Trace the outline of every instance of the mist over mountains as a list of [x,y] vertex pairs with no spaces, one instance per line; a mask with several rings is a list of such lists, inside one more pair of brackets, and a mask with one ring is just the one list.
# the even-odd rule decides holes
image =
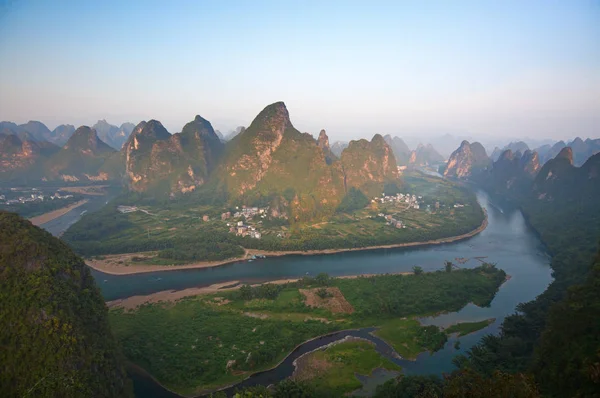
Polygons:
[[[336,181],[342,177],[341,168],[352,174],[353,167],[345,168],[350,160],[349,154],[373,150],[372,156],[376,164],[393,156],[394,164],[400,167],[440,166],[445,175],[460,178],[468,178],[501,159],[507,161],[506,151],[519,158],[534,155],[540,167],[555,157],[566,147],[572,148],[574,166],[581,166],[592,156],[600,151],[600,139],[582,139],[578,137],[568,141],[534,140],[528,139],[505,142],[501,139],[468,140],[463,137],[446,134],[430,137],[375,135],[375,142],[364,140],[330,142],[324,129],[318,134],[300,133],[292,126],[286,108],[283,119],[276,118],[275,103],[261,112],[248,128],[241,126],[224,133],[214,129],[210,122],[199,116],[185,126],[180,133],[171,134],[156,119],[138,124],[124,123],[119,126],[100,120],[90,127],[83,126],[76,130],[74,125],[62,124],[51,130],[38,120],[19,125],[11,122],[0,122],[0,177],[2,181],[36,180],[91,181],[125,181],[129,189],[145,191],[159,187],[167,194],[191,192],[210,181],[214,186],[230,193],[235,192],[234,187],[259,188],[265,174],[267,181],[278,179],[267,177],[276,169],[283,180],[283,170],[294,169],[294,184],[303,185],[307,180],[306,174],[327,170],[328,180],[333,185],[332,192],[349,188]],[[296,155],[279,158],[273,155],[284,152],[278,147],[289,142],[291,146],[288,150]],[[321,170],[320,161],[311,161],[308,153],[319,148],[319,159],[322,155],[325,164]],[[305,154],[307,158],[296,165],[291,166],[305,148],[314,148]],[[393,174],[389,169],[378,177],[369,176],[381,183]],[[303,175],[297,175],[296,168],[304,168],[311,165]],[[389,150],[384,160],[378,154],[384,147]],[[254,161],[252,153],[258,153],[259,159]],[[270,189],[280,189],[277,182]],[[275,114],[265,116],[266,109]],[[340,198],[339,192],[330,196]],[[367,192],[373,189],[364,187]]]

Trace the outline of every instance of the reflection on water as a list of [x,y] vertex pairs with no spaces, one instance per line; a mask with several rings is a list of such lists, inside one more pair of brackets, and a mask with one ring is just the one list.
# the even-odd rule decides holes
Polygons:
[[[471,304],[456,312],[421,319],[423,323],[444,326],[461,321],[478,321],[496,317],[495,322],[485,329],[460,338],[460,350],[454,348],[455,337],[441,350],[433,354],[423,353],[414,361],[401,361],[405,374],[424,374],[448,372],[453,369],[452,358],[459,353],[465,352],[487,333],[496,333],[504,317],[514,312],[517,304],[531,300],[544,291],[551,280],[550,260],[536,234],[527,226],[521,213],[506,204],[491,206],[486,194],[479,191],[477,195],[481,204],[488,211],[488,228],[473,238],[459,242],[416,248],[403,248],[331,254],[331,255],[275,257],[252,262],[240,262],[210,269],[188,270],[120,276],[109,275],[96,271],[92,271],[104,296],[108,300],[172,289],[181,289],[234,280],[254,282],[303,276],[307,273],[311,275],[326,272],[333,276],[349,275],[367,273],[388,273],[411,271],[413,266],[420,265],[426,272],[441,269],[445,260],[455,261],[459,258],[469,258],[465,264],[457,264],[461,267],[476,267],[483,261],[496,263],[498,267],[505,270],[512,278],[503,285],[488,308],[481,308]],[[291,374],[291,370],[280,369],[277,379]]]

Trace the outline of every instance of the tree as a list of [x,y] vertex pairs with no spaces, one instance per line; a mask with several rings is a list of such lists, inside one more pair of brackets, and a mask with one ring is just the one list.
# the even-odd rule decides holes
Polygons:
[[446,261],[448,260],[444,261],[445,267],[445,271],[447,272],[451,272],[453,268],[454,264],[450,261]]
[[315,283],[320,286],[329,286],[331,279],[327,273],[319,273],[315,278]]
[[318,296],[322,299],[329,298],[327,297],[332,297],[332,294],[324,288],[318,288],[316,292],[317,296]]
[[274,398],[310,398],[315,396],[315,391],[308,385],[304,383],[289,379],[287,379],[276,385],[273,395]]
[[253,291],[251,286],[247,285],[242,285],[240,288],[239,293],[240,291],[240,297],[244,300],[251,300],[253,297]]
[[463,369],[454,372],[450,375],[446,377],[444,384],[444,398],[460,398],[464,397],[477,398],[511,397],[518,398],[539,398],[540,396],[532,376],[520,373],[512,374],[496,371],[491,376],[484,376],[470,369]]
[[379,398],[443,398],[443,381],[437,376],[430,375],[428,376],[403,376],[399,379],[389,381],[380,386],[377,387],[374,397]]
[[419,275],[423,274],[423,268],[419,266],[415,266],[411,269],[413,269],[413,273],[416,275]]

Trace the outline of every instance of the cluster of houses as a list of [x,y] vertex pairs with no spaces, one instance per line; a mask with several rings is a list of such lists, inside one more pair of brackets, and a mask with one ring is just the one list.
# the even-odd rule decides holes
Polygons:
[[[236,210],[233,214],[229,211],[221,214],[221,220],[223,221],[232,218],[238,219],[243,217],[247,220],[251,219],[258,215],[263,219],[267,217],[268,212],[268,208],[250,207],[242,206],[242,208],[236,207]],[[248,236],[257,239],[261,239],[262,235],[254,226],[248,225],[242,221],[237,221],[237,223],[227,223],[230,233],[234,233],[238,236]],[[259,221],[260,224],[263,221]]]
[[28,196],[21,196],[17,198],[11,199],[6,199],[5,195],[0,195],[0,204],[12,205],[13,204],[22,204],[34,202],[42,202],[45,200],[66,199],[74,197],[71,195],[62,195],[57,192],[54,195],[46,196],[40,193],[33,193]]
[[117,209],[118,211],[123,214],[134,212],[138,210],[139,209],[135,206],[127,206],[121,205],[117,207]]
[[238,236],[243,236],[241,237],[248,236],[257,239],[261,239],[262,235],[254,226],[247,225],[242,221],[238,221],[237,224],[226,223],[230,227],[229,231],[236,234]]
[[406,228],[406,226],[402,221],[395,218],[391,215],[386,215],[382,213],[379,213],[378,216],[380,217],[384,217],[387,225],[390,225],[396,228]]
[[268,208],[250,207],[242,206],[242,207],[241,211],[237,206],[236,209],[237,210],[233,215],[234,218],[244,217],[248,219],[252,218],[257,215],[260,215],[261,218],[265,218],[268,213]]
[[422,196],[417,196],[413,194],[408,194],[399,193],[395,195],[390,196],[383,193],[381,197],[374,197],[370,202],[374,203],[378,202],[382,204],[389,203],[407,203],[411,207],[415,209],[419,209],[420,205],[419,200],[423,200]]

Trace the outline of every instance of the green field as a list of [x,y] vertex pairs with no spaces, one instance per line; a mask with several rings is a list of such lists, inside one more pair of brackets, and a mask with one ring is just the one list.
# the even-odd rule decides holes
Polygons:
[[318,396],[328,396],[341,397],[362,387],[361,382],[356,378],[356,374],[369,375],[376,369],[380,368],[392,371],[401,371],[400,367],[377,353],[372,343],[363,340],[343,342],[309,354],[298,361],[300,371],[293,377],[297,380],[306,382],[312,386]]
[[[403,202],[383,203],[369,199],[366,207],[346,212],[339,212],[307,222],[295,222],[274,216],[266,210],[265,216],[257,215],[247,221],[244,217],[221,219],[221,213],[240,211],[233,204],[209,205],[185,201],[158,202],[131,196],[120,197],[95,213],[87,214],[62,236],[80,254],[87,257],[122,253],[155,252],[155,256],[146,259],[146,264],[175,265],[200,261],[213,261],[242,257],[245,248],[272,251],[342,249],[425,241],[455,236],[467,233],[481,225],[484,214],[473,193],[451,182],[414,172],[406,175],[402,193],[421,196],[419,209],[414,209]],[[239,220],[261,232],[261,239],[237,236],[229,231]],[[390,225],[379,214],[390,215],[402,221],[407,228],[396,228]],[[138,206],[138,211],[122,214],[117,209],[119,205],[134,205]],[[465,205],[456,209],[453,204]],[[208,216],[209,221],[203,221],[203,216]]]
[[[505,278],[505,273],[492,266],[482,266],[477,268],[417,275],[387,275],[349,279],[335,279],[322,275],[283,285],[268,284],[183,299],[175,303],[144,305],[134,310],[113,309],[108,313],[112,328],[129,360],[145,369],[167,387],[184,394],[194,394],[241,380],[252,373],[272,367],[292,351],[295,346],[311,338],[334,331],[360,327],[379,327],[377,334],[393,346],[401,356],[412,358],[425,350],[436,351],[446,340],[446,334],[434,326],[422,327],[415,318],[443,311],[453,311],[471,302],[481,305],[489,303]],[[418,292],[421,296],[418,305],[410,304]],[[356,388],[355,380],[345,387],[340,384],[336,388]],[[311,303],[304,293],[315,299]],[[343,375],[350,371],[342,368]]]

